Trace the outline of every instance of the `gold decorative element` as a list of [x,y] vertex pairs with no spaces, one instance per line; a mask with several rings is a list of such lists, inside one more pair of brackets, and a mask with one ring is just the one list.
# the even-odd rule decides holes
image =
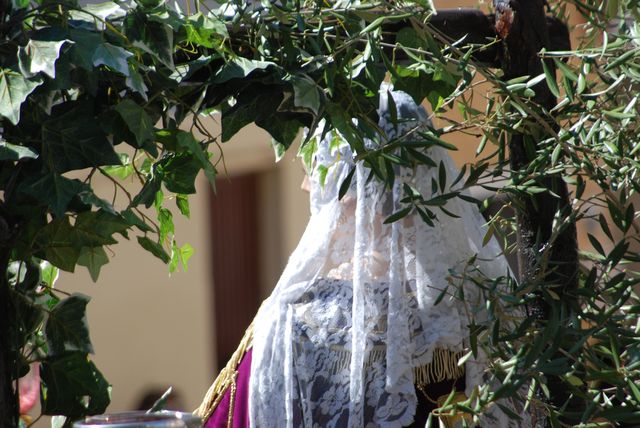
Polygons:
[[246,331],[238,347],[227,364],[221,371],[207,392],[200,406],[193,412],[204,421],[208,419],[217,407],[222,399],[227,389],[231,387],[231,396],[229,413],[227,421],[227,426],[231,428],[233,416],[233,410],[235,402],[236,380],[238,372],[238,367],[247,350],[251,348],[253,337],[253,324],[251,324]]
[[414,381],[417,386],[425,386],[432,383],[441,382],[447,380],[453,380],[461,378],[465,373],[464,366],[457,365],[459,360],[463,354],[462,352],[454,352],[444,349],[436,348],[433,353],[432,361],[425,365],[418,367],[414,367]]

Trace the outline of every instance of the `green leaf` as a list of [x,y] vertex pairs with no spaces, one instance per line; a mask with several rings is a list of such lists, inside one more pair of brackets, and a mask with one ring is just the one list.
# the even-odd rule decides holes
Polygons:
[[389,224],[399,220],[405,217],[410,213],[413,208],[413,206],[409,206],[402,209],[396,212],[385,219],[384,224]]
[[48,121],[44,122],[42,130],[42,136],[43,146],[42,155],[51,170],[61,173],[73,170],[106,165],[120,165],[120,160],[106,136],[100,128],[98,121],[91,113],[91,109],[82,103],[76,107]]
[[129,63],[129,73],[126,78],[125,82],[128,88],[135,92],[139,93],[145,101],[148,101],[148,97],[147,95],[148,89],[141,74]]
[[124,180],[131,176],[135,171],[135,169],[128,155],[124,153],[118,153],[121,165],[117,166],[106,166],[102,169],[109,175]]
[[277,68],[276,64],[272,62],[260,61],[246,59],[246,58],[239,57],[230,62],[229,62],[223,66],[213,78],[212,83],[218,84],[226,82],[233,79],[242,79],[257,71],[264,71],[272,67]]
[[90,4],[83,4],[82,9],[80,10],[71,10],[70,13],[71,17],[76,20],[83,20],[95,24],[97,18],[100,20],[105,20],[108,18],[115,19],[124,16],[125,10],[117,4],[111,1],[101,2],[103,3]]
[[199,163],[205,174],[212,186],[215,186],[216,170],[209,160],[209,153],[204,150],[199,142],[194,137],[191,133],[181,131],[178,133],[176,138],[178,146],[188,150],[195,158]]
[[41,72],[53,78],[57,77],[56,76],[55,64],[60,55],[60,51],[63,45],[70,40],[50,41],[33,40],[32,38],[25,47],[20,47],[18,53],[20,69],[26,76],[30,77]]
[[602,246],[595,236],[591,235],[593,234],[588,233],[588,238],[591,244],[594,248],[599,253],[603,256],[607,256]]
[[142,107],[130,99],[125,99],[116,105],[115,109],[120,115],[126,124],[130,131],[135,137],[138,144],[138,148],[143,147],[145,143],[153,141],[155,137],[154,124],[152,120]]
[[137,237],[138,241],[141,246],[146,250],[150,252],[155,256],[162,260],[165,263],[169,263],[171,260],[171,258],[160,244],[146,237]]
[[351,184],[354,174],[356,171],[356,167],[352,167],[350,171],[347,176],[341,184],[340,187],[338,197],[339,201],[340,200],[344,197],[350,188]]
[[94,55],[99,46],[103,44],[103,40],[99,33],[82,29],[78,29],[74,28],[69,30],[67,37],[74,43],[69,52],[72,59],[72,63],[80,67],[89,72],[93,72],[94,68]]
[[44,330],[49,350],[49,356],[58,355],[68,351],[78,351],[84,353],[93,353],[93,348],[89,336],[89,332],[86,315],[86,306],[90,299],[88,296],[76,293],[58,303],[49,313],[46,321]]
[[175,230],[173,221],[172,214],[168,209],[164,208],[158,208],[159,234],[159,241],[162,243],[169,234],[173,234]]
[[196,192],[195,184],[195,180],[198,174],[201,169],[201,165],[200,161],[190,154],[185,152],[179,153],[171,153],[164,157],[158,165],[158,171],[166,188],[171,192],[183,194],[192,194]]
[[69,221],[68,217],[65,217],[48,223],[38,234],[36,238],[36,250],[44,252],[44,258],[52,264],[61,269],[66,271],[73,272],[80,253],[80,248],[76,246],[73,237],[75,232]]
[[67,415],[72,420],[86,414],[90,415],[103,413],[110,402],[110,387],[107,381],[94,364],[88,358],[87,354],[80,352],[71,352],[60,355],[47,357],[41,364],[41,399],[42,413],[46,415]]
[[310,110],[317,115],[320,108],[320,93],[317,85],[310,77],[302,75],[291,76],[289,80],[293,86],[294,92],[294,102],[295,106]]
[[179,250],[179,258],[181,265],[182,265],[185,272],[188,270],[188,262],[192,255],[193,255],[194,251],[193,247],[189,244],[187,243],[180,247]]
[[136,214],[130,209],[128,209],[120,213],[122,216],[130,225],[135,226],[143,232],[152,232],[153,228],[146,223]]
[[86,190],[79,192],[78,196],[81,202],[90,206],[93,206],[110,214],[117,215],[117,213],[113,205],[108,201],[99,197],[92,191],[86,188]]
[[97,282],[99,275],[102,266],[106,265],[109,261],[108,257],[103,247],[83,247],[80,252],[80,256],[76,264],[87,267],[93,281]]
[[184,27],[186,31],[186,40],[191,43],[208,48],[213,48],[214,46],[213,39],[217,38],[222,39],[228,37],[228,34],[225,23],[215,18],[205,17],[202,13],[198,13],[188,17]]
[[543,58],[542,63],[543,69],[547,84],[551,92],[556,98],[560,98],[560,93],[555,74],[555,72],[552,72],[547,63]]
[[156,195],[161,189],[162,182],[158,175],[155,175],[145,183],[139,193],[135,196],[130,205],[130,207],[135,207],[143,203],[148,209],[152,205],[155,199]]
[[32,196],[49,206],[55,217],[62,217],[66,211],[69,203],[77,194],[84,190],[89,186],[76,179],[69,179],[53,172],[43,176],[36,181],[32,183],[27,184],[22,188],[23,192]]
[[272,138],[271,140],[271,144],[274,151],[275,159],[275,163],[279,162],[283,158],[285,154],[287,149],[285,145]]
[[38,153],[31,148],[19,145],[11,144],[5,141],[0,141],[0,161],[10,160],[33,159],[38,158]]
[[57,279],[59,275],[59,269],[54,266],[46,261],[40,261],[41,273],[41,279],[48,287],[53,288]]
[[120,47],[105,42],[105,43],[99,45],[94,52],[92,58],[92,62],[93,66],[105,65],[125,76],[129,76],[129,69],[128,58],[133,56],[134,54]]
[[439,166],[438,179],[440,190],[443,194],[445,191],[447,180],[446,169],[443,161],[440,161]]
[[130,225],[122,216],[111,214],[105,211],[89,211],[78,214],[74,226],[74,243],[78,248],[87,247],[91,247],[114,244],[118,243],[112,235],[118,233],[126,236],[126,232]]
[[181,214],[188,218],[190,218],[190,210],[188,196],[183,194],[177,194],[176,197],[176,204]]
[[145,12],[134,10],[126,16],[125,23],[126,35],[132,42],[133,46],[143,50],[154,57],[170,69],[174,68],[173,56],[174,48],[173,30],[170,26],[164,23],[150,20]]
[[12,124],[17,125],[20,119],[20,109],[22,104],[35,89],[44,82],[41,78],[26,79],[23,75],[12,70],[0,68],[0,116],[7,118]]
[[303,165],[308,175],[311,175],[314,166],[313,163],[314,156],[317,150],[318,138],[313,136],[312,138],[302,143],[297,154],[302,160]]

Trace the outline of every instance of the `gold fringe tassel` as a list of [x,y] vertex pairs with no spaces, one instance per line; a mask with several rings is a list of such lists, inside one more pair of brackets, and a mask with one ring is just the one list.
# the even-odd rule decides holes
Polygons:
[[414,368],[414,381],[416,385],[426,385],[447,380],[453,380],[461,378],[465,373],[464,366],[458,365],[458,361],[462,357],[463,353],[459,352],[454,352],[444,349],[436,348],[433,353],[433,357],[431,362],[425,365]]
[[193,413],[198,416],[204,421],[208,419],[214,411],[222,399],[226,390],[231,387],[232,394],[228,418],[228,426],[230,427],[232,423],[236,386],[236,380],[238,372],[238,367],[247,350],[252,346],[253,334],[253,324],[251,324],[246,331],[238,347],[227,364],[221,371],[207,392],[200,406]]

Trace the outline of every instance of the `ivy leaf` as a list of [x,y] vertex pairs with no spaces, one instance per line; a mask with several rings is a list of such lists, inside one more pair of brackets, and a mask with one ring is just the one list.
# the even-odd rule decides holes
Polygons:
[[154,176],[145,183],[140,191],[133,199],[129,207],[135,207],[143,203],[148,209],[152,205],[155,199],[157,192],[161,190],[161,186],[162,182],[158,175]]
[[68,217],[64,217],[49,223],[38,233],[36,240],[36,251],[43,252],[44,256],[43,258],[62,270],[73,272],[80,253],[80,248],[74,245],[73,236],[75,232],[69,221]]
[[277,67],[275,63],[264,61],[251,60],[239,57],[226,64],[222,67],[213,79],[212,82],[218,84],[226,82],[233,79],[239,79],[244,78],[256,71],[263,71],[273,67]]
[[171,273],[176,271],[179,263],[182,265],[184,272],[188,271],[188,261],[193,254],[194,251],[192,246],[188,243],[179,248],[175,241],[175,239],[172,243],[172,249],[171,260],[169,264],[169,269]]
[[108,17],[112,20],[124,16],[125,10],[117,4],[111,1],[107,1],[102,3],[92,4],[84,4],[80,10],[71,10],[70,13],[72,19],[85,21],[95,25],[99,25],[102,30],[105,25],[101,22],[96,23],[96,21],[105,21]]
[[188,17],[187,22],[184,26],[186,33],[187,41],[194,44],[208,48],[213,48],[214,46],[212,39],[217,38],[224,38],[228,37],[228,34],[225,23],[217,19],[206,17],[201,13],[196,14]]
[[187,218],[190,218],[190,208],[189,203],[188,196],[184,194],[177,194],[176,197],[176,204],[178,208],[182,215],[183,215]]
[[51,221],[36,236],[34,247],[35,253],[42,253],[44,259],[63,270],[73,272],[83,247],[94,247],[118,243],[113,236],[116,232],[126,236],[126,231],[132,224],[123,217],[114,215],[104,211],[88,211],[78,215],[74,225],[69,224],[69,218],[65,217]]
[[153,141],[155,136],[154,131],[154,125],[152,120],[142,107],[130,99],[125,99],[119,103],[115,108],[127,125],[130,131],[135,137],[139,147],[143,147],[146,142]]
[[103,210],[108,213],[115,215],[117,214],[116,210],[110,202],[97,196],[95,193],[88,188],[84,188],[87,190],[80,191],[78,194],[79,199],[83,203],[97,208]]
[[67,38],[74,42],[74,43],[69,52],[73,64],[78,66],[90,72],[93,72],[94,66],[94,55],[99,46],[103,44],[103,41],[99,33],[82,29],[73,28],[68,31]]
[[146,52],[156,58],[170,69],[174,69],[173,54],[174,45],[173,38],[173,32],[171,27],[161,22],[150,21],[146,16],[144,12],[137,10],[133,10],[127,16],[125,20],[125,33],[134,46]]
[[79,106],[44,123],[42,131],[43,151],[43,157],[48,161],[50,169],[59,173],[91,167],[110,165],[120,165],[120,160],[106,136],[101,129],[97,120],[86,105],[80,104]]
[[45,333],[50,355],[58,355],[68,351],[79,351],[83,353],[93,353],[93,348],[89,336],[89,331],[86,316],[86,306],[91,299],[87,296],[76,293],[58,303],[49,313],[45,325]]
[[298,134],[298,132],[303,125],[299,121],[289,118],[285,118],[283,114],[274,114],[270,116],[264,115],[256,119],[255,124],[265,130],[271,135],[273,139],[287,148],[292,144]]
[[121,234],[126,237],[126,231],[131,225],[121,216],[110,214],[104,211],[88,211],[79,214],[76,219],[74,227],[74,243],[78,248],[108,245],[117,243],[113,235],[117,233]]
[[172,214],[168,209],[162,207],[158,209],[159,233],[159,241],[162,243],[169,234],[174,234],[175,231]]
[[215,56],[203,56],[191,61],[177,65],[169,77],[179,83],[181,83],[187,80],[192,76],[199,70],[211,63]]
[[160,259],[165,263],[170,263],[171,258],[160,244],[146,237],[137,237],[138,241],[141,246],[152,254]]
[[175,193],[188,194],[192,194],[196,192],[195,184],[195,180],[201,168],[199,161],[187,153],[174,153],[166,156],[158,165],[158,172],[162,175],[162,180],[168,191]]
[[320,94],[317,85],[312,79],[307,76],[293,76],[290,78],[294,91],[294,102],[295,106],[305,108],[310,110],[317,116],[320,106]]
[[222,142],[227,141],[241,129],[245,126],[253,122],[258,126],[264,129],[277,141],[287,147],[293,142],[301,125],[298,121],[285,114],[278,114],[277,111],[283,98],[281,87],[266,87],[262,85],[253,85],[240,94],[235,105],[222,111]]
[[5,141],[0,141],[0,161],[11,160],[15,161],[23,159],[35,159],[39,156],[37,152],[30,148],[24,146],[11,144]]
[[122,216],[130,225],[135,226],[143,232],[151,232],[154,230],[146,223],[136,214],[129,208],[121,213]]
[[23,191],[49,206],[55,217],[62,217],[66,211],[70,201],[80,192],[87,189],[87,185],[76,179],[69,179],[58,174],[54,173],[49,173],[32,183],[23,187]]
[[17,125],[20,119],[20,109],[22,104],[35,89],[44,82],[41,78],[26,79],[23,75],[10,69],[0,69],[0,116],[7,118],[12,124]]
[[56,76],[55,64],[60,55],[60,51],[63,45],[70,40],[51,41],[35,40],[31,39],[25,47],[20,47],[18,51],[19,65],[22,73],[29,77],[42,72],[52,78]]
[[93,281],[96,283],[102,266],[106,265],[109,261],[108,257],[103,247],[83,247],[80,252],[80,256],[77,262],[78,265],[85,266],[88,270]]
[[139,93],[145,101],[148,101],[148,95],[147,97],[148,88],[145,83],[143,79],[141,74],[129,63],[129,73],[126,78],[125,82],[128,88],[135,92]]
[[107,43],[102,43],[95,50],[92,57],[92,64],[95,66],[105,65],[117,71],[125,76],[129,76],[129,69],[128,58],[134,54],[120,47]]
[[187,132],[182,131],[177,134],[176,139],[178,146],[188,150],[195,158],[199,163],[205,174],[212,186],[215,186],[216,170],[209,160],[209,155],[202,147],[192,134]]
[[91,415],[103,413],[110,402],[110,386],[93,362],[89,360],[87,354],[82,352],[70,352],[49,357],[41,363],[41,399],[42,413],[48,415],[67,415],[71,421],[79,416],[87,414]]

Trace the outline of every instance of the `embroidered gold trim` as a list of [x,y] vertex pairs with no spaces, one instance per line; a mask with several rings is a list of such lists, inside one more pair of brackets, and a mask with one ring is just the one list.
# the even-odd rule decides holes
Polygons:
[[207,392],[201,404],[193,413],[199,416],[204,422],[208,419],[217,407],[222,399],[226,390],[232,386],[232,396],[229,413],[228,423],[230,424],[232,420],[233,409],[235,394],[237,371],[239,365],[247,350],[252,346],[253,334],[253,324],[251,324],[246,331],[238,347],[227,364],[221,371]]

